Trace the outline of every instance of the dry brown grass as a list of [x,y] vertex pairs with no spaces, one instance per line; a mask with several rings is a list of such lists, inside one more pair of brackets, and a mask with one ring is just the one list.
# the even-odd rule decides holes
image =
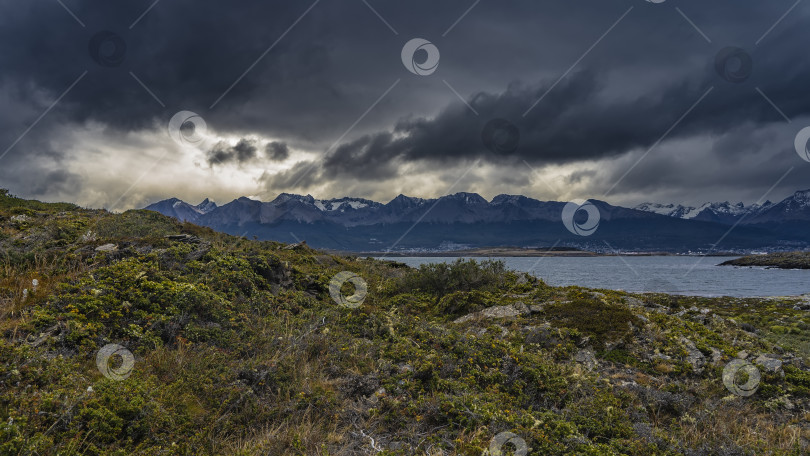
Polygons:
[[314,419],[311,409],[301,414],[293,416],[281,423],[272,425],[265,425],[260,429],[245,437],[218,441],[214,453],[249,456],[269,455],[298,455],[303,454],[319,456],[351,454],[347,452],[330,453],[326,449],[327,445],[331,447],[339,445],[343,442],[344,432],[339,431],[335,423],[322,419]]
[[697,448],[703,445],[719,442],[752,448],[757,447],[769,449],[767,454],[787,454],[798,449],[801,443],[810,441],[810,432],[804,419],[798,419],[788,423],[779,423],[778,417],[768,413],[756,410],[741,397],[729,402],[723,403],[716,410],[704,412],[699,419],[682,419],[677,422],[676,431],[687,446]]
[[[70,262],[66,264],[61,258],[53,256],[35,255],[31,263],[23,264],[13,264],[6,259],[0,261],[0,331],[15,333],[18,327],[25,322],[27,310],[44,300],[55,291],[57,284],[72,281],[87,273],[89,267],[81,262]],[[35,290],[33,286],[33,279],[39,281]]]

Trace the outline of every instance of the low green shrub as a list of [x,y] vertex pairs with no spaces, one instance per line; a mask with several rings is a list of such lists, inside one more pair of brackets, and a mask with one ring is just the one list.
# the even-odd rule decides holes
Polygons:
[[508,285],[515,280],[514,273],[508,273],[504,263],[500,261],[485,260],[480,263],[474,260],[467,260],[459,259],[452,263],[433,263],[421,265],[418,269],[412,271],[400,280],[400,290],[428,292],[440,298],[452,292],[466,292],[474,290],[494,290]]

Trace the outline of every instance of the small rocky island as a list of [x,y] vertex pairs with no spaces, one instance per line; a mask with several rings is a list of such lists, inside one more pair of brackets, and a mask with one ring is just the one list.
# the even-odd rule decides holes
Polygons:
[[786,252],[772,253],[760,255],[751,255],[724,262],[719,265],[723,266],[727,265],[738,266],[761,267],[787,269],[810,269],[810,252],[801,251],[795,252]]

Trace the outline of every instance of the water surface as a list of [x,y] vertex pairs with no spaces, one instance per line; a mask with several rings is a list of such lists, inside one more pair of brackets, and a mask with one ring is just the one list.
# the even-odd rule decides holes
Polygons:
[[[734,257],[641,256],[640,256],[609,256],[603,257],[505,257],[492,259],[504,261],[507,268],[530,273],[551,285],[558,286],[576,285],[585,287],[621,290],[632,292],[656,292],[704,296],[760,297],[767,296],[792,296],[810,293],[810,270],[791,270],[722,266],[716,265]],[[386,258],[415,266],[426,263],[453,262],[457,257],[405,257],[401,258]],[[474,258],[482,261],[488,258]]]

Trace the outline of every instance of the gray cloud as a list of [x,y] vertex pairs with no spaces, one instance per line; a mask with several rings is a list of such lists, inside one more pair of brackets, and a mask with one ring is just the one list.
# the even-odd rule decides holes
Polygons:
[[210,166],[232,163],[236,163],[240,164],[257,159],[257,152],[258,148],[256,140],[248,139],[243,139],[238,140],[237,144],[232,146],[227,143],[221,141],[214,145],[207,153],[207,159]]
[[[541,98],[549,89],[548,84],[532,88],[514,85],[500,94],[478,93],[468,101],[478,116],[460,102],[450,105],[433,118],[406,118],[397,123],[393,130],[366,136],[340,146],[324,162],[325,174],[331,177],[350,175],[386,179],[394,172],[389,164],[393,161],[427,160],[446,163],[457,160],[479,158],[495,161],[503,159],[484,146],[481,137],[483,119],[502,118],[511,119],[520,132],[521,140],[513,158],[537,164],[561,163],[610,158],[638,148],[651,148],[671,129],[667,139],[716,134],[736,129],[741,126],[784,123],[779,114],[754,89],[753,85],[729,88],[714,78],[714,74],[699,73],[692,81],[685,81],[644,97],[606,103],[596,101],[604,96],[603,78],[593,72],[583,71],[571,75],[544,98],[542,103],[525,115],[531,101]],[[810,98],[795,97],[786,104],[794,116],[810,115]],[[810,78],[810,64],[799,70],[806,78]],[[704,152],[723,152],[727,147],[708,148]],[[792,89],[800,94],[800,83]],[[769,139],[760,136],[759,143]],[[783,86],[778,92],[788,92]]]
[[211,166],[233,164],[243,164],[265,159],[278,162],[286,160],[290,155],[290,151],[289,147],[286,143],[274,141],[267,143],[262,149],[264,153],[260,156],[258,153],[260,146],[258,140],[250,138],[242,138],[234,145],[224,141],[220,141],[215,144],[206,152],[208,164]]
[[316,165],[314,162],[303,161],[295,164],[289,170],[273,174],[265,172],[259,179],[259,183],[263,186],[263,190],[268,190],[278,192],[283,192],[288,189],[300,191],[309,187],[318,182],[318,174],[312,171]]
[[290,153],[288,145],[286,143],[274,142],[276,141],[268,143],[265,147],[265,152],[268,157],[272,160],[277,161],[284,161],[289,157]]
[[[478,158],[488,165],[488,175],[473,174],[461,183],[483,191],[526,192],[526,163],[539,168],[597,162],[603,164],[601,174],[586,165],[556,183],[596,194],[607,189],[693,105],[710,87],[714,89],[616,189],[616,197],[634,198],[656,185],[656,194],[707,200],[714,194],[754,194],[765,191],[788,165],[798,166],[777,191],[807,184],[810,170],[789,156],[790,129],[810,114],[810,99],[803,88],[810,75],[805,49],[810,6],[801,4],[763,38],[792,2],[680,0],[677,5],[712,40],[709,44],[674,8],[674,2],[584,0],[575,7],[565,2],[482,2],[447,32],[470,5],[468,0],[373,3],[396,31],[396,35],[361,2],[319,2],[304,18],[300,17],[312,3],[247,0],[237,7],[207,0],[160,2],[133,26],[152,1],[105,4],[84,0],[65,2],[84,27],[57,3],[48,5],[0,0],[0,102],[0,155],[33,124],[33,128],[0,161],[0,184],[23,196],[66,199],[88,193],[123,193],[139,175],[105,176],[82,172],[75,162],[92,159],[92,153],[121,154],[139,136],[155,142],[143,147],[164,148],[155,138],[165,136],[168,119],[179,110],[192,110],[204,118],[210,130],[221,137],[268,138],[272,143],[244,139],[234,146],[222,142],[201,153],[215,170],[256,160],[299,160],[292,169],[275,174],[268,171],[257,183],[257,191],[355,190],[371,196],[412,188],[441,193]],[[411,74],[401,65],[399,50],[413,36],[431,40],[442,52],[438,72],[425,78]],[[713,71],[715,54],[725,46],[741,46],[750,52],[755,69],[747,82],[731,85]],[[481,144],[481,129],[492,118],[506,118],[520,128],[520,147],[511,155],[494,155]],[[89,44],[102,30],[114,33],[126,47],[118,62],[92,55]],[[680,141],[701,144],[690,156],[704,167],[673,166],[674,158],[659,155]],[[634,9],[567,74],[573,63],[630,7]],[[795,124],[776,132],[785,119],[756,90],[762,90]],[[413,185],[415,178],[439,171],[443,173],[431,185]],[[448,85],[464,96],[477,115],[456,97]],[[303,159],[294,156],[299,150],[322,155]],[[211,190],[229,196],[234,189],[223,187]],[[727,176],[709,183],[705,173]],[[355,125],[333,150],[326,149]],[[524,117],[527,108],[543,96],[543,100]],[[378,98],[399,79],[387,97]],[[104,131],[104,145],[94,141]],[[182,182],[183,168],[175,173]]]

